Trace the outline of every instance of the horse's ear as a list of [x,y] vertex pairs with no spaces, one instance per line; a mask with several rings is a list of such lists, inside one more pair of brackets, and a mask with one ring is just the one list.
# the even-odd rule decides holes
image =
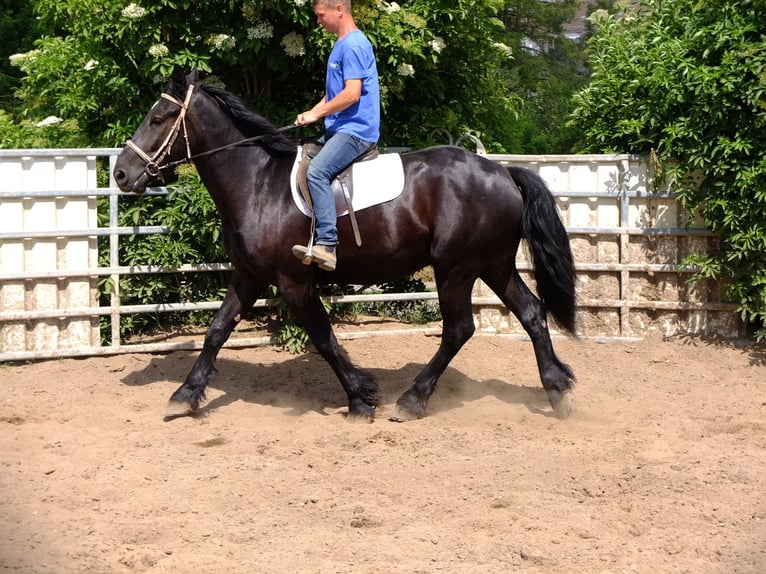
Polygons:
[[187,80],[185,75],[183,71],[179,66],[175,66],[171,77],[171,81],[174,87],[179,87],[182,93],[187,84]]
[[186,78],[188,84],[192,84],[196,85],[198,82],[199,78],[199,74],[197,68],[193,68],[190,73]]

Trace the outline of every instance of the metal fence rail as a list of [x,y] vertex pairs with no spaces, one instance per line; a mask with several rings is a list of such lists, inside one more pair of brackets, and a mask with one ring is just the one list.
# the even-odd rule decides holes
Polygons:
[[[109,223],[107,227],[81,226],[45,229],[8,229],[6,225],[0,226],[0,295],[7,286],[85,279],[92,282],[107,276],[114,287],[109,306],[99,306],[94,295],[89,305],[73,305],[50,308],[9,308],[0,296],[0,330],[9,325],[28,325],[80,318],[98,323],[98,318],[108,316],[111,324],[111,344],[58,345],[47,348],[6,349],[0,346],[0,362],[60,357],[199,348],[200,342],[127,344],[120,339],[120,321],[123,316],[138,313],[159,313],[218,309],[221,301],[172,304],[123,305],[120,300],[119,281],[122,276],[145,274],[217,272],[231,270],[230,264],[217,262],[168,268],[161,266],[124,266],[119,261],[119,239],[126,235],[165,233],[163,226],[119,226],[120,199],[133,195],[120,192],[110,180],[110,187],[79,187],[63,189],[0,189],[0,214],[3,204],[23,205],[24,209],[34,209],[37,202],[65,202],[71,199],[109,197]],[[628,289],[632,276],[666,274],[686,276],[694,271],[675,262],[629,262],[625,254],[629,252],[631,237],[714,238],[707,229],[695,227],[650,225],[638,227],[628,225],[633,202],[658,201],[673,202],[672,194],[665,192],[652,193],[646,189],[646,178],[637,186],[636,165],[641,159],[633,156],[488,156],[504,165],[522,165],[539,171],[552,165],[572,166],[612,166],[607,184],[595,189],[576,188],[557,189],[555,176],[551,186],[566,221],[572,218],[568,211],[576,201],[592,202],[607,210],[616,202],[618,225],[566,225],[573,242],[577,238],[615,243],[619,254],[614,261],[603,262],[577,258],[577,273],[596,275],[609,274],[620,276],[620,293],[591,296],[580,294],[579,310],[609,310],[619,314],[619,332],[593,335],[623,337],[635,336],[630,323],[630,313],[638,310],[680,312],[692,311],[733,313],[734,306],[719,301],[647,300],[633,297]],[[33,245],[37,242],[65,243],[69,240],[93,240],[99,237],[109,237],[109,266],[90,265],[48,269],[10,269],[3,263],[12,247]],[[17,161],[32,165],[39,159],[66,162],[66,158],[108,158],[110,174],[120,149],[80,150],[0,150],[0,168],[3,161]],[[350,303],[436,299],[436,292],[395,294],[371,293],[329,297],[329,303]],[[474,292],[473,303],[477,310],[477,321],[481,323],[481,308],[503,308],[497,297],[479,287]],[[229,346],[246,346],[274,342],[268,337],[231,339]],[[520,271],[531,274],[531,265],[522,255],[517,263]],[[271,299],[260,299],[255,306],[267,307],[275,302]],[[155,195],[166,194],[160,187],[149,192]]]

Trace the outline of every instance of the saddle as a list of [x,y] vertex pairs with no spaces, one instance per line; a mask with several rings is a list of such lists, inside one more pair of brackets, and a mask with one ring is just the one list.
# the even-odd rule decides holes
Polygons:
[[[331,187],[333,191],[337,213],[347,212],[357,246],[361,247],[362,241],[352,202],[354,195],[354,180],[352,173],[354,164],[374,159],[380,155],[376,144],[373,145],[333,179]],[[315,219],[313,213],[313,206],[307,182],[307,173],[310,162],[319,152],[323,146],[310,142],[302,145],[302,154],[296,177],[298,189],[312,213],[312,240]]]

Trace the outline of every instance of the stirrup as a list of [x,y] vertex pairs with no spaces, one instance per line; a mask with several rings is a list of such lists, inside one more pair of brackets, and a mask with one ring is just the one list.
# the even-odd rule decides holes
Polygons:
[[312,247],[314,246],[310,245],[307,247],[300,245],[296,245],[292,247],[292,251],[293,255],[301,261],[304,265],[310,265],[313,260]]
[[[312,206],[312,214],[309,239],[306,247],[299,245],[294,245],[292,251],[294,256],[301,260],[304,265],[310,265],[313,260],[313,256],[312,252],[314,244],[314,240],[316,224],[316,217]],[[306,249],[305,253],[302,249]]]

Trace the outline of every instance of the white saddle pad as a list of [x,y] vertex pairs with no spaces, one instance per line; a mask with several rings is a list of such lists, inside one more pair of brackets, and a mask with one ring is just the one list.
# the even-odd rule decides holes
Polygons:
[[[380,154],[377,158],[353,164],[352,174],[353,180],[353,192],[352,205],[355,212],[392,200],[399,196],[403,190],[404,184],[404,175],[400,154],[392,153],[390,154]],[[291,191],[294,201],[299,210],[307,217],[311,217],[312,213],[297,186],[297,174],[302,154],[300,146],[290,176]],[[345,215],[349,212],[345,207],[345,200],[335,200],[339,216]]]

